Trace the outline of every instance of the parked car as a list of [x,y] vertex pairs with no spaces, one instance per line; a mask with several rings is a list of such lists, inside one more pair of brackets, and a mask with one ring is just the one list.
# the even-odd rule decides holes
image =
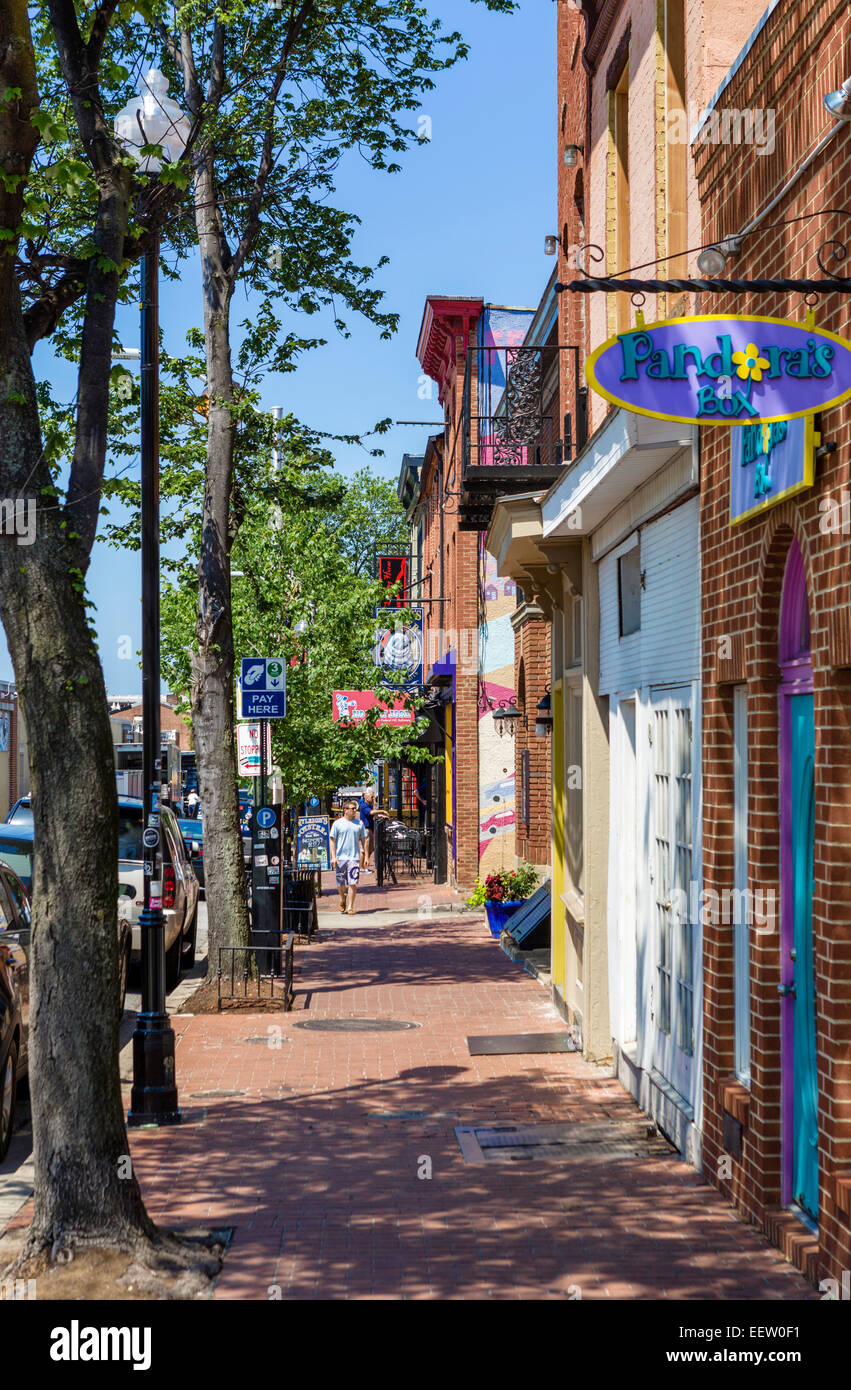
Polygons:
[[[166,932],[166,986],[170,990],[176,987],[182,971],[194,966],[197,930],[198,883],[173,812],[166,806],[161,810],[165,821],[162,838],[164,855],[163,898]],[[144,882],[142,838],[144,810],[141,798],[118,796],[118,894],[120,913],[130,922],[132,929],[132,958],[134,962],[141,958],[141,935],[138,922],[143,903]],[[0,826],[0,854],[30,887],[33,823],[31,797],[19,798],[9,815],[14,818]]]
[[204,895],[203,823],[192,818],[176,818],[184,843],[185,850],[197,879],[199,887],[199,895]]
[[[170,991],[176,987],[183,969],[189,969],[194,965],[197,939],[197,915],[199,884],[188,855],[178,821],[170,807],[162,806],[160,810],[161,847],[163,854],[163,910],[165,922],[166,968],[166,988]],[[144,899],[143,845],[144,812],[141,800],[120,797],[118,837],[120,900],[124,901],[132,929],[132,960],[141,959],[141,932],[139,921]]]
[[6,818],[5,824],[33,824],[33,815],[30,797],[26,796],[18,799],[11,808]]
[[[28,1071],[29,994],[29,963],[31,932],[30,896],[22,877],[4,861],[5,852],[11,848],[17,862],[27,869],[27,882],[32,879],[32,827],[18,825],[16,840],[2,838],[6,833],[6,826],[0,827],[0,1161],[5,1157],[13,1132],[17,1087]],[[131,927],[126,918],[120,916],[118,929],[119,943],[119,1020],[123,1014],[131,947]]]

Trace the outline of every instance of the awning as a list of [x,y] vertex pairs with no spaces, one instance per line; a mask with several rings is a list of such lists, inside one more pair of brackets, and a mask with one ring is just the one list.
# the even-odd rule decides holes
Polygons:
[[660,420],[619,409],[610,413],[574,463],[542,498],[540,504],[543,540],[590,535],[619,506],[633,496],[638,489],[685,449],[692,450],[695,483],[697,478],[698,427]]

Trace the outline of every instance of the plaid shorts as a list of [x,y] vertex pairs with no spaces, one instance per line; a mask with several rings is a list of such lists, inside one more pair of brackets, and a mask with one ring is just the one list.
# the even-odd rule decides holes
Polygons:
[[337,885],[341,888],[358,885],[359,881],[360,867],[358,860],[338,859],[335,868]]

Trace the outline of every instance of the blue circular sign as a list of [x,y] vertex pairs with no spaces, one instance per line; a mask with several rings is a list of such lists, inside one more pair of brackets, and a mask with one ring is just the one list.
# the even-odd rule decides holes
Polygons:
[[319,798],[313,795],[309,800],[308,804],[312,807],[318,807],[320,803]]
[[257,813],[257,823],[262,828],[268,828],[274,825],[275,821],[275,812],[270,808],[261,808]]

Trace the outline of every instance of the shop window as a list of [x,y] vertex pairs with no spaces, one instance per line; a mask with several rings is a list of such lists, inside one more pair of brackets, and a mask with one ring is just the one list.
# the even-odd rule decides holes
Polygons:
[[640,547],[636,546],[618,559],[619,629],[621,638],[641,630],[641,592]]

